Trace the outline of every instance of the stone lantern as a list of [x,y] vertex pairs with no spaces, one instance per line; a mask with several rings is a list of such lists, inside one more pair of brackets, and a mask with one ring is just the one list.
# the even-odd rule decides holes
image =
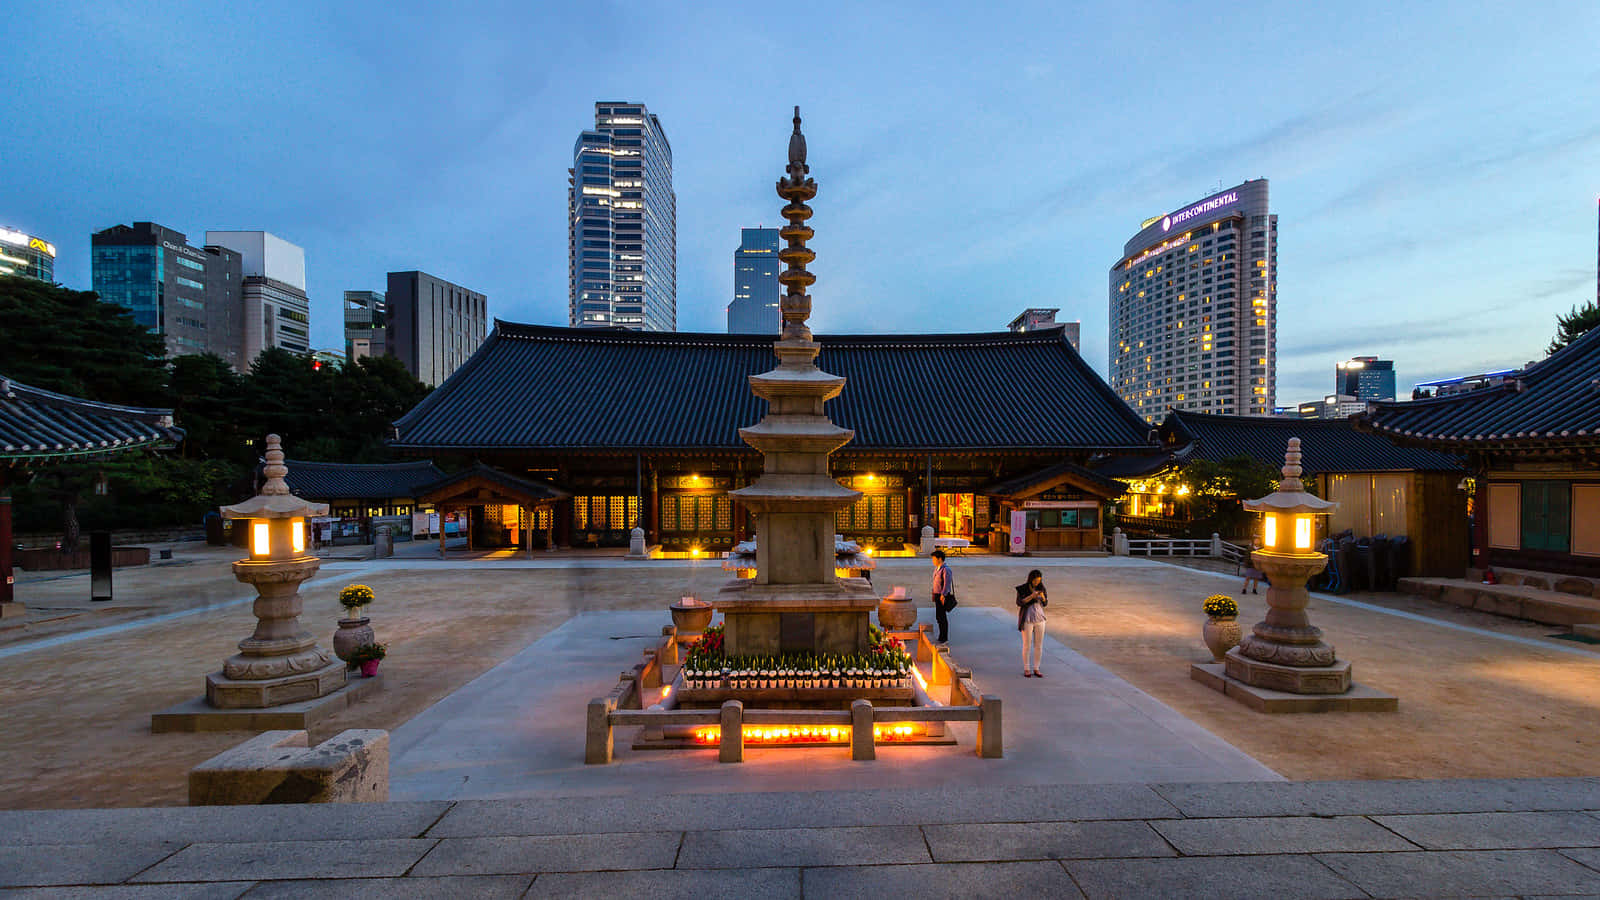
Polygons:
[[232,568],[239,581],[253,585],[259,593],[252,608],[258,621],[253,634],[238,643],[240,652],[226,660],[221,671],[207,676],[206,700],[216,708],[263,708],[316,699],[346,686],[346,667],[317,645],[316,640],[298,620],[303,606],[298,587],[318,571],[321,560],[307,554],[307,517],[326,515],[327,505],[308,503],[292,495],[285,480],[287,472],[279,435],[267,435],[265,481],[259,494],[241,503],[221,508],[221,514],[248,529],[248,558],[236,561]]
[[1309,600],[1306,582],[1325,568],[1329,557],[1314,550],[1316,517],[1329,515],[1338,505],[1305,492],[1302,480],[1300,439],[1289,439],[1279,490],[1265,497],[1242,502],[1246,509],[1263,513],[1263,548],[1252,553],[1254,563],[1271,581],[1265,598],[1269,608],[1265,618],[1225,657],[1224,668],[1227,676],[1257,687],[1298,694],[1339,694],[1351,690],[1350,663],[1336,659],[1334,648],[1322,640],[1322,631],[1311,624],[1306,610]]

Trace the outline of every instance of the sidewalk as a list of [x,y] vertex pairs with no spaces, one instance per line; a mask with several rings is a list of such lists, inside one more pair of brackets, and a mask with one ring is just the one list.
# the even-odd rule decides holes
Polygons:
[[76,886],[5,894],[29,897],[628,897],[1010,897],[1017,896],[1301,898],[1600,894],[1600,779],[1523,780],[944,787],[922,789],[295,806],[0,812],[0,886]]

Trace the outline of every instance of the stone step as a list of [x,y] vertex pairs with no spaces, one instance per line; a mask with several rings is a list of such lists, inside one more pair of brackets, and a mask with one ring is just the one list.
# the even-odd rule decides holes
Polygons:
[[[1508,585],[1516,585],[1547,590],[1584,597],[1600,597],[1600,579],[1582,576],[1523,569],[1497,567],[1494,571],[1498,582]],[[1468,581],[1482,581],[1482,570],[1473,569],[1467,572]]]
[[1399,579],[1399,589],[1404,592],[1500,615],[1560,626],[1572,626],[1580,624],[1600,624],[1600,599],[1587,597],[1519,584],[1500,584],[1488,585],[1464,579],[1413,577]]

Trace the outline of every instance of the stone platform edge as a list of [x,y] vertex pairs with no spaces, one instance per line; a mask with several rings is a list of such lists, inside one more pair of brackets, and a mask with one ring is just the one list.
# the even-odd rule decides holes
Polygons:
[[319,698],[275,707],[227,709],[214,708],[201,696],[151,714],[151,734],[291,730],[311,730],[327,718],[382,689],[382,674],[350,680],[345,687]]
[[1265,713],[1374,712],[1398,712],[1398,698],[1370,686],[1354,683],[1347,693],[1326,695],[1295,694],[1256,687],[1225,675],[1222,663],[1195,663],[1190,666],[1191,679],[1238,701],[1250,709]]

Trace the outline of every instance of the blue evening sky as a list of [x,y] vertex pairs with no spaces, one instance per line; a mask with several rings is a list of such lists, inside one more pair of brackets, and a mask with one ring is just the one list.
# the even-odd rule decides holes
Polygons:
[[1558,313],[1595,296],[1600,134],[1600,3],[1171,3],[1063,4],[675,3],[119,2],[56,0],[10,15],[1,75],[1,222],[56,243],[58,281],[89,288],[89,233],[119,223],[150,219],[201,240],[206,229],[266,229],[305,248],[316,345],[341,348],[341,291],[384,288],[387,270],[421,269],[487,293],[492,316],[520,322],[567,323],[566,172],[577,132],[592,125],[594,100],[644,101],[661,119],[674,150],[678,219],[678,317],[680,329],[723,331],[739,227],[779,222],[777,195],[793,103],[801,104],[818,194],[813,326],[827,332],[999,330],[1025,306],[1056,306],[1082,322],[1085,358],[1105,372],[1107,271],[1141,221],[1248,178],[1268,176],[1279,225],[1279,404],[1326,394],[1335,361],[1363,353],[1395,358],[1402,392],[1415,381],[1523,364],[1542,355]]

